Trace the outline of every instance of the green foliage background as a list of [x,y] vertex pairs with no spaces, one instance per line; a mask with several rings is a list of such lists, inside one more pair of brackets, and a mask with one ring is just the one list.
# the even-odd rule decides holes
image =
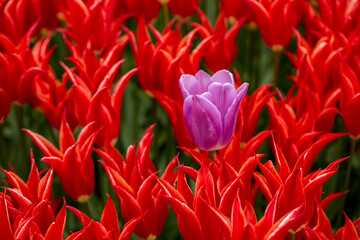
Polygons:
[[[135,75],[128,85],[125,94],[123,104],[120,136],[116,146],[124,157],[128,147],[141,139],[144,132],[151,124],[156,123],[156,127],[154,131],[155,137],[151,151],[152,159],[158,169],[163,171],[166,166],[179,151],[177,148],[171,125],[166,114],[158,103],[144,92],[139,86]],[[58,132],[50,126],[43,114],[27,105],[21,106],[13,104],[11,112],[4,124],[0,125],[0,166],[8,171],[9,163],[23,180],[27,179],[30,168],[30,149],[33,149],[38,169],[45,169],[49,167],[40,161],[43,156],[39,149],[34,145],[30,139],[21,129],[26,128],[38,133],[57,144]],[[271,84],[273,76],[273,52],[263,42],[258,30],[253,31],[244,26],[238,37],[239,53],[233,65],[239,72],[243,81],[250,83],[249,94],[262,85]],[[108,192],[116,204],[120,218],[119,202],[116,197],[101,165],[96,163],[96,190],[87,205],[79,204],[66,196],[57,177],[54,178],[54,190],[55,198],[65,197],[67,204],[76,207],[98,221],[107,200]],[[333,142],[322,151],[314,165],[314,169],[323,168],[333,161],[349,155],[350,141],[346,137]],[[360,168],[359,153],[356,153],[354,159],[354,171],[352,175],[351,188],[347,198],[347,202],[345,210],[351,219],[360,216],[359,198],[357,190],[360,189]],[[59,79],[64,71],[59,64],[59,60],[71,64],[65,59],[70,54],[60,34],[54,32],[51,45],[57,45],[51,63]],[[292,83],[286,76],[295,74],[295,70],[286,56],[282,53],[280,64],[279,81],[278,87],[284,98]],[[162,234],[158,239],[181,239],[174,213],[171,211]],[[220,0],[202,0],[200,7],[206,14],[214,25],[219,12]],[[324,186],[325,195],[339,191],[341,187],[340,177],[344,172],[345,164],[342,164],[340,171]],[[135,67],[134,59],[129,45],[122,58],[128,59],[123,65],[120,76]],[[75,231],[81,228],[81,224],[72,212],[68,211],[66,232]],[[335,224],[336,215],[343,210],[338,208],[339,198],[329,208],[327,212],[334,227],[340,226]],[[256,212],[259,218],[262,216],[267,204],[261,193],[256,204]],[[267,110],[264,110],[259,123],[258,131],[266,129],[268,122]],[[162,11],[157,20],[152,24],[161,31],[164,27],[164,12]],[[261,148],[259,152],[268,154],[263,160],[274,159],[267,142]],[[187,155],[180,153],[181,162],[197,168],[194,162]],[[345,132],[341,119],[337,118],[334,132]],[[295,39],[286,50],[292,52],[296,51],[296,43]],[[129,21],[126,26],[135,31],[137,24],[133,21]],[[4,174],[0,171],[1,186],[7,186]],[[94,161],[100,158],[94,154]],[[198,21],[195,15],[191,20]],[[203,63],[201,68],[207,70]],[[138,239],[134,235],[132,239]],[[190,30],[190,26],[186,27]]]

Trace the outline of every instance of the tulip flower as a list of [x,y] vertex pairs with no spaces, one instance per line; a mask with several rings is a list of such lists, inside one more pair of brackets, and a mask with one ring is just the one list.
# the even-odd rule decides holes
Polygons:
[[248,2],[244,0],[221,0],[221,6],[224,10],[226,17],[230,19],[230,22],[233,22],[244,17],[246,18],[246,23],[250,23],[254,21],[255,16]]
[[335,239],[339,240],[341,239],[345,240],[346,239],[359,239],[360,235],[358,231],[360,222],[359,219],[354,222],[351,222],[351,221],[345,213],[345,226],[341,228],[337,231],[335,235]]
[[52,188],[53,170],[49,170],[44,176],[40,177],[42,173],[39,173],[37,165],[36,165],[32,150],[31,151],[31,171],[29,175],[28,180],[26,183],[13,171],[7,171],[1,168],[8,180],[7,181],[12,188],[7,190],[11,193],[15,191],[19,194],[16,193],[17,199],[21,199],[20,202],[25,203],[25,207],[29,207],[33,203],[40,201],[51,201],[53,193]]
[[156,18],[160,12],[161,6],[160,2],[157,0],[125,0],[125,2],[127,9],[128,13],[132,15],[137,21],[142,17],[144,16],[147,22],[149,22]]
[[296,27],[299,23],[301,21],[303,9],[302,5],[300,1],[267,1],[249,0],[248,3],[251,7],[256,17],[256,22],[259,27],[262,37],[266,45],[271,48],[275,51],[281,50],[289,44],[292,38],[293,34],[293,27]]
[[216,72],[223,69],[228,69],[234,63],[235,59],[238,54],[238,49],[237,38],[242,27],[244,22],[245,18],[239,19],[232,27],[228,29],[224,13],[221,11],[218,17],[214,29],[211,25],[209,20],[204,13],[198,10],[198,14],[200,19],[200,23],[191,23],[195,28],[199,29],[199,33],[200,37],[204,41],[206,39],[210,39],[207,49],[204,55],[204,61],[206,65],[212,72]]
[[0,233],[1,239],[63,239],[63,235],[66,215],[65,210],[65,203],[60,211],[54,223],[54,218],[61,200],[52,201],[52,188],[53,170],[51,169],[44,174],[44,170],[39,172],[32,151],[31,152],[31,170],[27,182],[24,182],[13,170],[7,171],[1,168],[7,179],[6,182],[10,185],[5,190],[4,194],[0,194]]
[[347,35],[353,31],[358,25],[358,19],[355,17],[358,16],[360,12],[360,5],[358,1],[332,1],[318,0],[317,2],[319,9],[319,14],[321,19],[330,29],[334,30],[339,31]]
[[53,208],[54,202],[44,200],[36,204],[35,203],[31,204],[24,210],[17,209],[17,203],[12,201],[12,199],[4,193],[0,195],[0,233],[1,239],[6,239],[10,240],[17,239],[38,239],[47,240],[54,239],[58,240],[63,239],[66,216],[66,207],[65,202],[59,213],[57,214],[56,221],[54,221],[56,212]]
[[[292,98],[288,97],[279,101],[274,96],[268,101],[267,106],[270,118],[269,126],[269,130],[273,130],[274,138],[281,149],[291,169],[295,166],[297,160],[309,147],[318,145],[320,151],[322,147],[339,137],[343,136],[343,134],[322,133],[321,131],[331,131],[334,123],[335,116],[339,111],[334,106],[337,102],[336,92],[323,100],[316,94],[312,92],[309,88],[305,88],[301,85],[296,96]],[[321,140],[322,144],[314,144],[319,140]],[[309,168],[306,173],[310,170],[312,163],[309,163]],[[305,98],[308,96],[311,101]],[[326,100],[326,104],[321,102]]]
[[200,149],[208,151],[218,150],[224,147],[229,143],[233,136],[236,122],[237,114],[239,110],[241,102],[247,91],[248,83],[244,83],[237,90],[235,88],[233,75],[224,69],[215,73],[212,77],[203,71],[199,71],[195,76],[189,75],[182,75],[179,81],[180,86],[184,99],[183,107],[185,122],[190,135]]
[[41,82],[45,81],[43,76],[47,75],[52,76],[53,71],[49,64],[51,56],[55,48],[48,49],[50,41],[50,34],[48,37],[39,39],[34,45],[32,49],[30,49],[30,39],[34,30],[35,29],[30,29],[17,46],[7,36],[0,33],[0,88],[6,91],[11,102],[16,102],[22,104],[28,103],[35,108],[38,104],[33,88],[33,82],[37,79]]
[[[103,160],[102,164],[107,174],[111,184],[121,202],[121,212],[124,220],[127,221],[142,216],[141,220],[134,230],[134,233],[143,239],[154,239],[160,235],[168,215],[168,207],[163,197],[163,193],[157,184],[155,166],[151,160],[149,154],[153,138],[151,135],[154,126],[153,124],[145,133],[136,150],[137,146],[130,146],[127,151],[125,160],[118,151],[109,142],[105,142],[105,151],[96,148],[95,151]],[[176,156],[165,170],[161,178],[170,185],[173,185],[177,175],[174,171],[177,158]]]
[[67,208],[71,210],[81,221],[81,222],[84,227],[83,229],[70,235],[66,240],[77,239],[92,239],[96,240],[105,239],[113,239],[126,240],[131,238],[131,234],[136,226],[139,222],[144,216],[144,215],[139,216],[128,221],[124,226],[121,233],[119,227],[118,217],[115,205],[108,194],[108,200],[102,214],[100,222],[95,221],[91,219],[86,215],[80,211],[75,208],[68,206]]
[[178,15],[184,18],[189,17],[190,17],[195,13],[200,1],[201,0],[169,0],[167,4],[167,6],[170,12],[174,15]]
[[0,33],[3,33],[16,44],[20,43],[21,39],[25,36],[30,29],[32,29],[32,36],[35,37],[37,36],[42,28],[50,29],[54,29],[58,26],[60,22],[57,16],[65,0],[52,1],[44,0],[35,1],[31,0],[25,0],[13,1],[5,0],[0,2],[0,22],[2,23],[0,27]]
[[[245,232],[246,225],[251,225],[253,227],[257,220],[252,204],[248,201],[248,192],[252,192],[250,188],[251,184],[245,184],[252,181],[252,174],[256,166],[256,160],[252,157],[238,173],[228,165],[223,162],[226,166],[222,166],[218,167],[216,163],[208,161],[203,163],[199,171],[180,165],[178,167],[177,183],[176,188],[159,178],[157,179],[161,187],[165,194],[165,199],[172,207],[177,217],[179,230],[184,239],[257,239],[249,236],[251,232]],[[189,188],[186,176],[187,174],[195,183],[195,193]],[[231,238],[230,235],[239,236],[239,231],[244,231],[243,238],[235,237]],[[238,204],[235,210],[231,208],[236,200]],[[201,155],[204,160],[207,156]]]
[[[29,130],[25,129],[24,130],[41,150],[45,156],[42,161],[48,164],[58,176],[65,191],[71,198],[82,203],[87,202],[93,192],[95,187],[94,164],[91,155],[92,146],[94,143],[96,135],[99,133],[100,129],[97,128],[95,122],[91,122],[82,129],[76,142],[66,118],[66,113],[64,112],[60,129],[59,139],[60,145],[60,149],[58,149],[49,141],[40,135]],[[69,174],[70,171],[73,174]]]
[[[318,93],[320,98],[324,102],[328,101],[324,97],[328,94],[332,94],[331,92],[340,86],[339,68],[344,58],[344,46],[351,46],[356,43],[348,42],[345,37],[340,37],[338,34],[330,33],[317,40],[314,47],[307,39],[310,37],[303,38],[298,31],[294,31],[296,39],[298,43],[296,57],[288,52],[287,53],[297,70],[297,76],[291,79],[298,84],[305,83],[309,89],[313,89]],[[316,30],[312,30],[313,32],[317,32]]]
[[[308,172],[308,166],[313,164],[313,157],[318,155],[318,144],[316,143],[308,149],[306,154],[304,154],[298,159],[296,167],[290,172],[287,161],[281,151],[274,142],[276,150],[276,162],[278,169],[277,171],[271,160],[263,165],[259,160],[259,166],[264,176],[257,172],[254,173],[254,178],[260,184],[260,188],[269,204],[264,216],[257,224],[256,229],[261,239],[282,239],[281,234],[283,237],[290,228],[297,235],[305,234],[302,229],[305,225],[306,228],[311,227],[313,222],[312,218],[318,218],[314,211],[321,213],[323,209],[326,209],[329,203],[344,193],[339,193],[330,195],[319,203],[323,191],[322,187],[326,181],[337,172],[339,164],[346,159],[340,159],[331,163],[324,169],[315,171],[306,175],[304,173]],[[331,228],[328,234],[332,235]],[[299,237],[299,239],[309,239],[303,238]],[[325,239],[334,239],[331,237]],[[274,227],[279,224],[281,226]],[[267,185],[264,189],[264,184]],[[326,219],[326,216],[321,217]],[[273,238],[268,237],[273,235]]]
[[115,2],[111,3],[105,3],[102,1],[89,1],[87,4],[82,1],[72,0],[68,0],[67,3],[66,10],[64,10],[64,14],[68,27],[63,30],[67,36],[75,42],[79,50],[82,51],[88,48],[100,51],[110,48],[115,44],[120,34],[120,28],[125,20],[124,14],[122,14],[124,2],[118,3],[119,13],[115,14],[115,10],[114,6]]
[[[50,111],[59,115],[61,110],[65,106],[71,111],[67,113],[67,117],[72,117],[68,120],[74,120],[83,127],[92,121],[96,122],[98,128],[102,128],[96,139],[96,143],[99,147],[104,145],[105,134],[115,145],[117,140],[120,127],[121,117],[121,111],[122,101],[126,86],[130,79],[137,71],[137,69],[132,70],[123,75],[117,82],[111,93],[111,87],[117,75],[124,60],[116,60],[120,56],[125,45],[121,43],[113,47],[110,53],[106,55],[98,61],[96,57],[91,51],[87,52],[84,57],[81,57],[75,46],[67,42],[73,53],[76,57],[70,58],[76,66],[75,69],[71,69],[61,62],[61,64],[66,72],[63,82],[65,84],[67,76],[73,85],[67,92],[65,98],[56,102],[57,104],[55,111],[53,105],[44,99],[41,106],[46,106]],[[72,130],[76,124],[70,124]],[[75,75],[75,70],[79,73]],[[47,91],[47,95],[51,94]],[[92,71],[87,70],[92,68]]]
[[359,119],[358,108],[359,110],[360,96],[360,91],[359,78],[353,70],[348,64],[343,64],[343,67],[340,69],[341,71],[342,85],[340,99],[340,108],[345,128],[349,134],[353,139],[358,139],[360,136],[360,128],[358,123]]
[[[164,93],[172,99],[182,103],[181,93],[179,87],[174,87],[183,73],[194,74],[198,71],[201,61],[201,59],[210,43],[211,37],[204,39],[197,45],[195,45],[196,34],[201,30],[197,28],[192,30],[186,35],[182,37],[179,23],[174,27],[175,19],[167,25],[162,33],[157,30],[151,25],[147,25],[144,19],[139,21],[136,35],[128,29],[124,28],[129,37],[129,41],[132,48],[136,64],[139,69],[137,76],[141,88],[147,91],[158,91]],[[155,44],[152,43],[151,34],[157,37]]]

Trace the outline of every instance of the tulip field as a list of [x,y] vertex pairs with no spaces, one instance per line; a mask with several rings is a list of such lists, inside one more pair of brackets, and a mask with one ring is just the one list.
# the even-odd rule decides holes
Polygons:
[[130,240],[180,239],[191,240],[360,240],[360,1],[356,0],[0,0],[0,240]]

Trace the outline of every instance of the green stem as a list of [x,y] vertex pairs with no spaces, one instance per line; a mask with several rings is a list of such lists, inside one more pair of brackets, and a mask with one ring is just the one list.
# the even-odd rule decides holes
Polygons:
[[256,47],[255,49],[256,34],[256,30],[254,29],[248,28],[249,34],[249,74],[251,83],[253,91],[254,91],[257,89],[258,85],[258,80],[256,76],[255,75],[254,67],[255,63]]
[[209,158],[213,161],[215,161],[215,151],[209,151]]
[[27,171],[29,164],[29,162],[27,156],[27,146],[25,133],[22,129],[24,128],[24,116],[23,107],[21,106],[15,106],[15,111],[17,124],[18,126],[20,145],[25,170]]
[[[352,138],[351,139],[350,158],[348,159],[346,172],[344,184],[342,190],[343,191],[347,191],[349,188],[351,175],[353,158],[354,158],[355,154],[356,146],[356,139]],[[346,195],[342,197],[339,207],[340,205],[340,210],[337,219],[337,228],[339,228],[342,222],[343,218],[343,213],[346,201]]]
[[93,218],[92,214],[90,210],[89,203],[89,201],[88,201],[84,203],[81,203],[81,207],[84,214],[85,214],[91,219]]
[[50,123],[48,123],[48,126],[51,138],[55,146],[59,146],[58,138],[57,138],[55,134],[54,129]]
[[295,240],[295,233],[291,233],[291,240]]
[[173,128],[171,123],[169,119],[166,126],[166,129],[171,135],[168,140],[167,143],[166,149],[167,155],[165,156],[173,156],[174,154],[177,150],[176,149],[174,153],[174,147],[178,145],[177,144],[175,137],[173,133]]
[[[158,162],[159,158],[158,153],[159,153],[158,142],[158,136],[159,138],[158,131],[158,127],[160,126],[155,126],[154,133],[155,136],[153,142],[152,148],[154,151],[154,158],[155,162]],[[158,124],[158,116],[157,105],[157,101],[154,97],[152,100],[152,102],[154,123]]]
[[3,126],[4,125],[0,124],[0,147],[2,155],[2,160],[1,158],[0,163],[4,163],[2,164],[0,164],[4,167],[5,167],[5,163],[9,162],[8,161],[7,156],[7,148],[5,138],[3,131]]
[[351,141],[350,158],[348,160],[348,164],[347,166],[345,182],[344,187],[345,192],[349,187],[351,174],[352,168],[352,163],[354,158],[356,146],[356,139],[352,138],[351,137]]
[[[130,123],[129,126],[132,130],[132,135],[131,142],[135,142],[136,141],[140,138],[139,129],[140,131],[139,115],[140,101],[135,84],[132,84],[130,93],[132,97],[131,102],[132,100],[133,107],[132,105],[133,109],[131,112],[133,114],[127,120],[132,122]],[[127,147],[125,144],[124,149],[128,148]],[[129,120],[132,119],[134,120]]]
[[280,62],[281,56],[281,52],[283,51],[276,49],[272,50],[274,51],[274,63],[273,67],[274,65],[273,72],[273,82],[274,86],[276,86],[278,82],[279,74]]
[[162,4],[162,8],[164,20],[165,26],[167,26],[169,22],[169,12],[166,4]]
[[200,1],[200,6],[201,4],[203,5],[199,8],[202,9],[203,12],[206,13],[207,16],[209,16],[208,13],[208,3],[207,5],[208,1]]

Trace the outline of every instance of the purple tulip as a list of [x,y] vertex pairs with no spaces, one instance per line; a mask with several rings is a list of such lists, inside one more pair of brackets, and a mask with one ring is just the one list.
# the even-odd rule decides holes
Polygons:
[[221,70],[215,73],[212,77],[201,70],[195,76],[189,75],[182,75],[179,81],[180,88],[184,99],[183,109],[186,126],[192,138],[200,149],[208,151],[218,150],[228,145],[234,134],[236,120],[240,105],[248,89],[248,83],[244,83],[237,90],[235,88],[233,76],[229,71]]

